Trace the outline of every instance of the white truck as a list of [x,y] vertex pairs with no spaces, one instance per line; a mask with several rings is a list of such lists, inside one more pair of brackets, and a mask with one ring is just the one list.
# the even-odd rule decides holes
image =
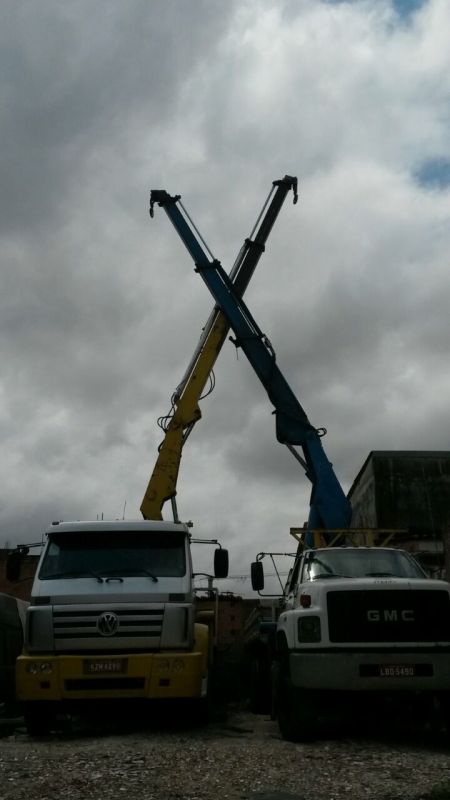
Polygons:
[[[438,695],[446,716],[450,689],[450,585],[442,581],[431,581],[408,554],[391,548],[326,548],[316,553],[317,545],[307,543],[305,550],[299,553],[285,594],[286,608],[277,622],[278,710],[282,734],[289,738],[311,734],[321,714],[320,706],[344,694],[373,695],[391,691],[399,695]],[[311,483],[310,507],[306,529],[310,539],[315,531],[320,531],[326,545],[334,530],[353,531],[352,505],[338,479],[322,445],[325,428],[313,425],[278,365],[275,351],[268,337],[259,326],[228,275],[201,238],[191,218],[179,201],[180,197],[157,189],[151,193],[151,216],[156,203],[164,208],[194,262],[195,270],[203,280],[234,334],[233,343],[242,350],[266,391],[273,408],[277,440],[288,447]],[[261,588],[262,575],[252,571],[257,579],[252,588]],[[442,494],[444,507],[448,496],[446,481]]]
[[[354,709],[372,709],[387,699],[396,705],[410,703],[416,711],[429,708],[439,700],[444,720],[450,721],[450,584],[440,580],[431,580],[411,555],[404,550],[389,547],[327,546],[300,548],[285,589],[283,610],[279,617],[276,630],[276,659],[273,665],[275,711],[283,738],[296,741],[312,739],[333,713],[349,717]],[[252,565],[253,588],[261,592],[265,584],[261,560]]]
[[[162,521],[123,521],[54,522],[46,532],[46,543],[37,568],[26,618],[24,653],[17,659],[16,676],[17,693],[30,735],[40,735],[52,728],[60,714],[110,701],[127,703],[169,699],[189,700],[196,706],[195,713],[204,712],[207,702],[212,643],[209,627],[197,619],[194,600],[190,529],[186,523]],[[219,546],[214,555],[215,577],[225,577],[228,571],[228,553]],[[11,555],[8,571],[10,579],[19,579],[21,549]]]

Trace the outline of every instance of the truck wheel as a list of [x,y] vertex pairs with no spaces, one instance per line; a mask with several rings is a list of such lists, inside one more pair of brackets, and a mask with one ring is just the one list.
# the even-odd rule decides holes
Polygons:
[[285,676],[281,676],[279,683],[277,695],[277,712],[279,728],[283,738],[289,741],[298,742],[305,742],[313,740],[317,733],[317,722],[312,705],[307,696],[307,694],[304,690],[293,687],[289,679]]

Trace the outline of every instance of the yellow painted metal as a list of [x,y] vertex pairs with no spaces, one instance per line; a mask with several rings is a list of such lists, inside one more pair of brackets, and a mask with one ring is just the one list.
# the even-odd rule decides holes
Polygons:
[[[206,676],[208,672],[209,667],[212,662],[213,654],[212,650],[213,638],[209,626],[201,623],[195,623],[194,630],[194,649],[202,654],[202,667],[203,675]],[[211,620],[211,624],[213,624],[213,620]]]
[[[154,654],[128,654],[101,656],[45,656],[33,657],[25,655],[20,656],[16,663],[16,689],[19,702],[99,699],[140,698],[152,699],[171,698],[200,698],[202,689],[202,682],[207,674],[208,666],[208,628],[199,624],[196,628],[196,646],[192,652],[165,652]],[[93,675],[85,675],[85,660],[107,661],[126,660],[126,671],[120,674],[100,673]],[[52,671],[29,673],[30,665],[52,665]],[[135,688],[125,685],[121,689],[120,680],[135,679],[140,682]],[[77,681],[77,689],[70,685],[70,681]],[[114,678],[114,688],[109,682]]]
[[229,325],[223,313],[217,309],[214,315],[209,333],[205,340],[181,393],[175,400],[175,410],[166,430],[164,439],[161,444],[156,462],[140,508],[144,519],[158,520],[162,518],[162,509],[165,502],[175,496],[182,451],[184,431],[191,425],[195,424],[202,416],[198,403],[229,330]]

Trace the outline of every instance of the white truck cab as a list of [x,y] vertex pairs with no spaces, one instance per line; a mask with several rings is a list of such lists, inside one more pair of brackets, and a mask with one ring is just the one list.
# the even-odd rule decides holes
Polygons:
[[278,619],[276,635],[277,646],[276,691],[277,714],[282,734],[287,739],[310,738],[317,729],[325,708],[331,708],[333,704],[358,698],[360,704],[390,695],[403,700],[431,699],[437,696],[447,717],[450,697],[450,584],[441,580],[431,580],[407,551],[386,547],[326,547],[304,549],[297,557],[285,590],[284,609]]

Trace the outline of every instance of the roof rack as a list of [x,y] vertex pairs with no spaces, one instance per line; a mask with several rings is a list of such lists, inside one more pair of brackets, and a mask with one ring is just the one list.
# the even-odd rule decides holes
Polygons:
[[291,535],[296,539],[300,547],[304,548],[311,545],[306,545],[306,536],[313,538],[315,548],[343,546],[382,547],[388,546],[394,537],[398,540],[410,538],[410,532],[406,529],[351,528],[341,529],[314,529],[291,527],[290,530]]

